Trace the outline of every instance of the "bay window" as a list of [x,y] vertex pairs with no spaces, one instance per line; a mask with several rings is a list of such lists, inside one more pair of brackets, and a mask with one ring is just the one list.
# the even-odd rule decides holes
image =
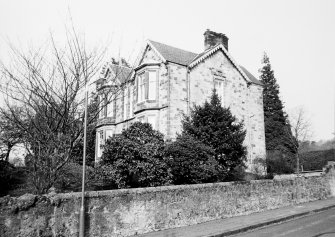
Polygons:
[[109,103],[107,105],[107,117],[113,117],[114,115],[114,105],[113,107],[114,101],[109,101]]
[[100,157],[102,156],[102,146],[104,143],[103,131],[99,131],[97,134],[98,137],[97,142],[97,156]]
[[142,74],[138,75],[138,102],[141,102],[145,100],[145,73],[140,73]]
[[133,87],[129,87],[130,98],[129,105],[129,115],[130,117],[133,116],[133,98],[134,100],[133,95],[134,92]]
[[138,103],[142,102],[146,100],[152,100],[152,101],[156,100],[157,96],[157,81],[158,79],[157,74],[158,76],[157,70],[148,70],[138,75],[137,90],[137,101]]
[[148,92],[148,99],[151,100],[156,100],[157,83],[157,72],[153,70],[149,70],[151,71],[148,71],[148,76],[149,78],[148,83],[149,81]]
[[111,129],[107,129],[106,132],[106,140],[113,137],[113,130]]
[[99,95],[99,118],[104,118],[105,116],[105,99],[103,95]]

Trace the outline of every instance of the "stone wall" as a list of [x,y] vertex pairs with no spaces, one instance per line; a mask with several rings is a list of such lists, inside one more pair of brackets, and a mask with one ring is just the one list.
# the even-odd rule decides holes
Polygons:
[[[263,180],[257,181],[175,186],[135,189],[92,192],[87,192],[86,205],[86,236],[127,236],[195,224],[212,220],[247,214],[315,200],[325,199],[335,195],[335,173],[322,176],[280,180]],[[44,196],[25,195],[18,198],[5,197],[0,199],[0,236],[78,236],[80,193],[69,193]]]

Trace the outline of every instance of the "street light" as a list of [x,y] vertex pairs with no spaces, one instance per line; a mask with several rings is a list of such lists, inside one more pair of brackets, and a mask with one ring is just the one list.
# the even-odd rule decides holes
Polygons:
[[79,237],[84,237],[85,229],[85,225],[84,221],[85,215],[84,201],[85,187],[86,159],[86,138],[87,122],[88,98],[87,83],[85,80],[85,102],[84,107],[85,105],[84,114],[84,134],[83,151],[83,155],[82,174],[82,188],[81,199],[80,216]]

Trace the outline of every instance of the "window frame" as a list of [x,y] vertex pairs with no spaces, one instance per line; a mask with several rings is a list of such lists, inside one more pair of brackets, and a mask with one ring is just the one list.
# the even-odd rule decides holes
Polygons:
[[102,119],[106,117],[106,105],[105,107],[106,103],[106,99],[104,94],[100,94],[99,97],[99,119]]
[[104,131],[102,130],[98,131],[97,132],[98,140],[97,144],[98,142],[97,147],[97,157],[99,157],[99,159],[102,155],[103,151],[102,147],[104,144]]
[[[107,94],[106,107],[106,117],[114,117],[115,115],[114,111],[115,105],[114,106],[115,101],[113,100],[112,100],[112,96],[110,97],[109,98]],[[111,99],[111,101],[108,103],[107,104],[108,98]]]
[[123,92],[123,120],[126,120],[128,117],[128,111],[129,95],[129,89],[130,88],[126,87]]
[[[148,90],[147,95],[148,93],[148,97],[147,100],[151,101],[155,101],[157,100],[158,92],[158,70],[156,69],[149,69],[147,70],[148,74],[148,80],[147,82],[148,84],[146,89]],[[154,81],[154,97],[152,97],[152,92],[150,84],[153,82],[151,81]],[[154,79],[155,80],[151,80],[150,75],[150,73],[154,74]]]
[[[137,72],[136,88],[137,98],[137,104],[139,104],[145,102],[154,102],[158,101],[159,93],[159,66],[147,66]],[[152,79],[150,83],[150,73],[154,73],[155,77],[154,84],[155,91],[154,92],[154,97],[151,97],[150,88],[150,84],[152,81]]]
[[[225,84],[225,78],[218,77],[214,77],[214,80],[213,87],[216,91],[216,92],[219,97],[221,101],[221,106],[224,107],[225,105],[225,100],[226,102],[225,95],[226,97]],[[218,88],[216,88],[216,83],[219,82],[220,82],[222,86],[222,90],[219,94]]]
[[139,73],[137,77],[137,103],[140,103],[145,101],[145,86],[146,88],[145,81],[145,71],[143,71]]

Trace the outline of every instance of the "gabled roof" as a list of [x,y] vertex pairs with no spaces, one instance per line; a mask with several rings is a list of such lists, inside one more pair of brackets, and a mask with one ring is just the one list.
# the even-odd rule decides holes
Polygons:
[[150,40],[149,41],[149,42],[160,54],[165,60],[171,62],[186,66],[193,61],[192,60],[199,54],[191,52],[187,51],[177,48],[164,44]]
[[243,67],[237,64],[222,44],[219,44],[212,47],[199,54],[187,51],[177,48],[164,44],[150,40],[148,40],[148,44],[153,47],[153,48],[162,59],[167,61],[186,66],[190,68],[194,67],[201,62],[212,55],[218,50],[222,50],[223,52],[229,59],[244,78],[248,81],[255,84],[262,85],[262,83],[258,80],[247,70]]

